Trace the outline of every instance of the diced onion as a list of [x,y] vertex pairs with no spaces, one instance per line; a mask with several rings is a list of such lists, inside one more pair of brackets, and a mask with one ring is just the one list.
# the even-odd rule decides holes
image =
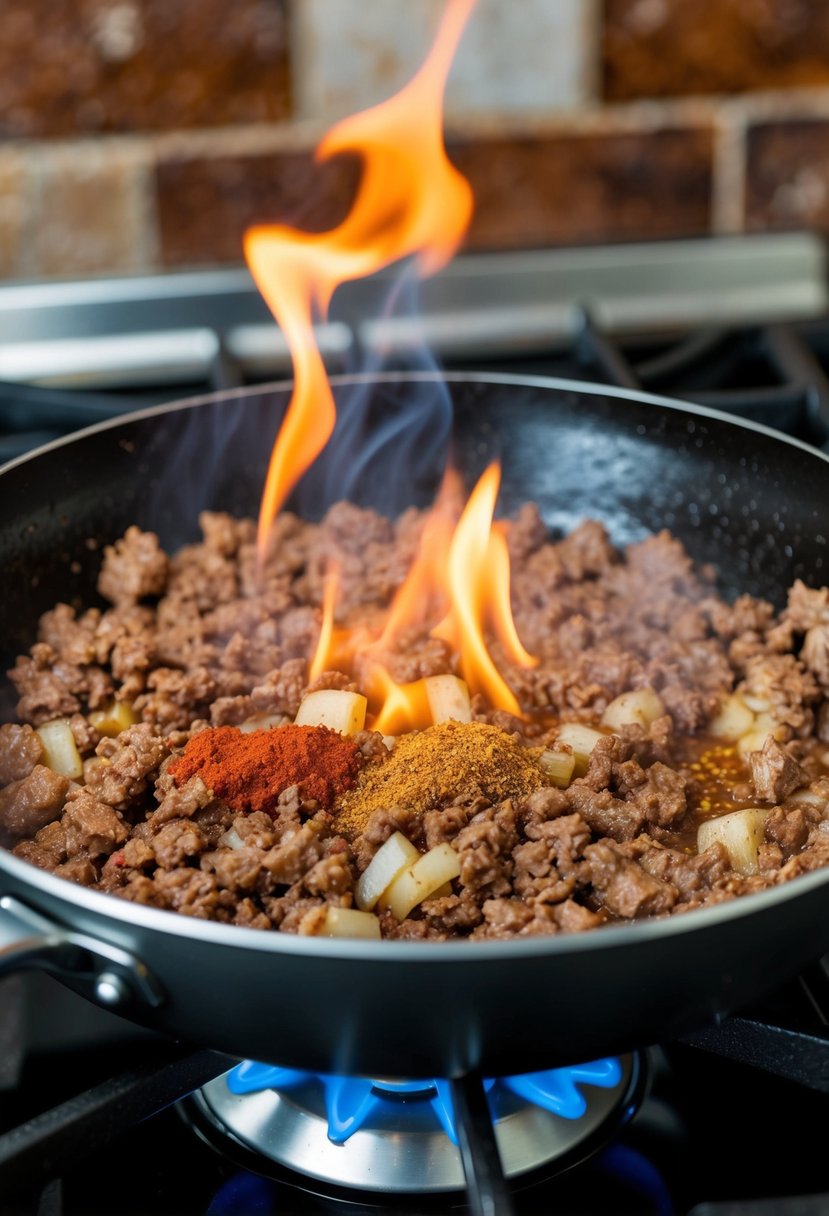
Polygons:
[[424,684],[433,724],[438,724],[446,721],[453,720],[463,723],[472,722],[471,702],[467,685],[463,680],[449,673],[425,678]]
[[742,698],[744,702],[751,711],[755,713],[763,713],[769,711],[771,707],[771,703],[767,699],[748,693],[743,693]]
[[573,777],[576,765],[576,756],[572,748],[563,745],[543,751],[538,762],[552,784],[559,788],[567,788]]
[[721,702],[718,712],[709,723],[708,730],[713,735],[728,742],[735,742],[754,729],[755,717],[753,712],[739,694],[730,694]]
[[383,893],[379,901],[379,907],[389,909],[398,920],[403,920],[416,905],[428,898],[446,883],[460,874],[460,863],[458,855],[449,844],[443,843],[425,853],[410,867],[404,870]]
[[217,839],[219,844],[233,849],[240,849],[245,847],[244,842],[235,829],[232,827]]
[[381,939],[380,919],[372,913],[349,908],[329,905],[323,922],[318,931],[318,935],[340,938]]
[[750,808],[736,811],[704,822],[699,826],[697,837],[698,852],[702,852],[716,842],[723,843],[732,865],[741,875],[751,875],[758,871],[758,849],[764,838],[764,826],[768,811],[760,808]]
[[396,830],[382,845],[356,884],[355,900],[359,909],[369,911],[374,908],[382,894],[405,868],[411,865],[421,856],[417,848],[400,832]]
[[597,742],[605,736],[599,731],[579,723],[565,723],[560,727],[556,742],[571,747],[575,757],[575,775],[583,775],[587,768],[590,756]]
[[757,715],[753,728],[754,732],[769,734],[773,736],[778,742],[785,742],[788,737],[786,726],[778,721],[771,712],[764,712]]
[[772,732],[765,730],[758,731],[754,730],[742,736],[737,742],[737,751],[741,757],[747,758],[750,753],[757,751],[762,751],[765,743]]
[[57,719],[36,728],[43,748],[43,763],[56,773],[75,779],[82,778],[84,770],[83,763],[67,719]]
[[609,703],[601,719],[602,725],[617,730],[626,725],[636,724],[645,727],[665,714],[665,706],[654,690],[649,686],[625,692]]
[[92,712],[88,716],[89,723],[99,734],[110,737],[116,737],[124,730],[137,723],[140,719],[131,705],[126,702],[113,700],[104,709]]
[[300,706],[294,722],[298,725],[323,725],[346,735],[356,734],[364,728],[367,704],[366,698],[358,693],[341,690],[326,689],[312,692],[306,695]]

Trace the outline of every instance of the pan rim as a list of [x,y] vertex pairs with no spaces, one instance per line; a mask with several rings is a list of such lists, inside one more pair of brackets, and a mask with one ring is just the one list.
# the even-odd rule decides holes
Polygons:
[[[250,928],[190,917],[178,912],[134,903],[111,894],[84,887],[40,869],[5,850],[0,850],[0,873],[7,873],[40,893],[72,908],[81,908],[125,928],[137,928],[225,947],[251,949],[258,953],[281,955],[303,955],[366,963],[400,961],[428,964],[537,958],[627,948],[665,938],[673,938],[731,923],[789,902],[829,884],[829,867],[813,871],[766,890],[740,896],[726,902],[663,917],[622,924],[609,924],[592,931],[525,938],[431,941],[367,940],[304,936]],[[53,909],[37,909],[53,920]],[[95,927],[92,937],[105,928],[110,924]],[[102,931],[100,940],[109,940]]]
[[[71,907],[80,907],[104,919],[102,930],[130,927],[274,955],[304,955],[368,963],[398,961],[428,964],[552,957],[577,952],[623,949],[664,937],[680,937],[687,933],[736,921],[806,894],[829,883],[829,868],[798,876],[785,884],[705,908],[636,923],[604,926],[597,931],[523,939],[432,942],[383,940],[367,942],[350,939],[304,937],[191,918],[174,911],[132,903],[103,892],[85,888],[43,871],[3,849],[0,853],[0,869],[31,889]],[[495,373],[422,371],[341,374],[329,377],[334,388],[368,383],[421,382],[475,383],[554,390],[583,396],[616,398],[709,419],[783,443],[829,464],[829,454],[750,419],[738,418],[720,410],[638,390],[555,377]],[[0,466],[1,477],[50,452],[102,432],[185,409],[291,389],[293,381],[288,379],[179,399],[116,416],[66,435]]]
[[[402,372],[346,373],[329,376],[329,382],[334,388],[374,383],[410,382],[487,383],[506,386],[551,389],[593,397],[610,397],[641,404],[655,405],[680,413],[687,413],[751,432],[798,449],[829,464],[829,454],[797,438],[785,434],[754,420],[738,417],[721,410],[683,400],[623,387],[564,378],[491,372],[400,371]],[[285,379],[249,386],[186,397],[128,412],[74,431],[0,465],[0,477],[43,455],[94,435],[139,421],[209,404],[260,396],[269,392],[291,390],[294,380]]]

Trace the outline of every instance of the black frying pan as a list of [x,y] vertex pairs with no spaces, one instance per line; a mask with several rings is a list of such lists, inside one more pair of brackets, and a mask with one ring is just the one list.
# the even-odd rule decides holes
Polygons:
[[[678,1035],[775,987],[829,947],[829,870],[717,907],[665,920],[548,939],[438,944],[307,939],[198,921],[79,888],[0,851],[0,975],[23,966],[44,966],[87,995],[146,1025],[235,1054],[288,1065],[369,1075],[454,1076],[479,1068],[493,1076],[594,1058]],[[568,528],[585,515],[602,519],[620,544],[667,525],[684,540],[695,559],[717,563],[726,595],[747,591],[780,602],[795,576],[815,585],[825,582],[828,458],[800,444],[716,414],[629,392],[539,379],[459,375],[446,378],[452,409],[437,376],[394,376],[337,380],[344,424],[312,482],[313,506],[321,513],[330,484],[395,510],[401,495],[424,505],[434,492],[445,428],[451,424],[457,463],[473,478],[496,449],[504,460],[503,512],[534,498],[552,526]],[[33,640],[37,616],[58,600],[93,602],[100,544],[114,539],[132,522],[155,529],[169,549],[195,537],[200,507],[255,514],[267,455],[289,389],[285,385],[154,410],[90,430],[6,467],[0,476],[0,558],[3,574],[0,632],[6,665]],[[417,442],[404,448],[398,424],[415,399]],[[357,466],[354,457],[391,420],[388,442]]]

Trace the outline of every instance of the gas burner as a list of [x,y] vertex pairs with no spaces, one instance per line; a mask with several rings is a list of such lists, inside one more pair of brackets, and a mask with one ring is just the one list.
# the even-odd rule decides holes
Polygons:
[[[328,1185],[397,1194],[463,1191],[465,1184],[449,1082],[441,1080],[411,1081],[339,1077],[272,1067],[248,1061],[207,1084],[187,1101],[185,1113],[214,1147],[240,1148],[258,1155],[260,1172],[268,1172],[269,1165],[299,1173]],[[636,1111],[645,1067],[638,1054],[484,1082],[505,1177],[510,1179],[539,1171],[558,1171],[587,1156]]]

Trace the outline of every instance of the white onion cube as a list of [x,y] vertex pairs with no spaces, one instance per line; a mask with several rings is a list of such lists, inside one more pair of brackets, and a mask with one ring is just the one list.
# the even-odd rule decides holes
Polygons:
[[755,723],[754,714],[739,694],[730,694],[724,698],[717,713],[709,723],[708,729],[711,734],[728,742],[735,742],[753,730]]
[[356,884],[355,898],[358,908],[368,912],[374,908],[383,893],[404,869],[412,865],[420,856],[418,849],[400,832],[396,831],[387,839],[374,856]]
[[626,725],[639,725],[645,728],[665,714],[665,706],[655,691],[650,686],[623,692],[608,705],[601,719],[602,724],[616,731]]
[[321,936],[356,939],[381,939],[380,922],[377,916],[369,912],[329,905],[323,922],[317,933]]
[[366,697],[358,693],[341,690],[328,689],[315,691],[306,695],[302,701],[295,719],[296,725],[325,726],[346,735],[356,734],[364,728],[367,704]]
[[403,871],[383,894],[378,904],[383,908],[389,908],[398,920],[403,920],[416,905],[429,897],[446,883],[460,874],[459,856],[449,844],[444,843],[430,850],[411,866]]
[[757,873],[759,845],[764,841],[764,824],[769,811],[761,808],[748,808],[707,820],[699,826],[697,840],[698,851],[702,852],[716,842],[720,842],[725,848],[734,869],[743,876]]
[[68,719],[57,719],[36,728],[43,747],[43,763],[54,772],[73,779],[80,779],[83,775],[83,764]]
[[471,702],[467,685],[463,680],[453,674],[444,674],[425,678],[424,683],[433,724],[437,724],[451,720],[469,724],[472,720]]
[[557,743],[563,744],[572,749],[575,756],[575,775],[583,775],[587,768],[593,749],[600,739],[605,737],[604,733],[579,723],[565,723],[560,727],[557,738]]

